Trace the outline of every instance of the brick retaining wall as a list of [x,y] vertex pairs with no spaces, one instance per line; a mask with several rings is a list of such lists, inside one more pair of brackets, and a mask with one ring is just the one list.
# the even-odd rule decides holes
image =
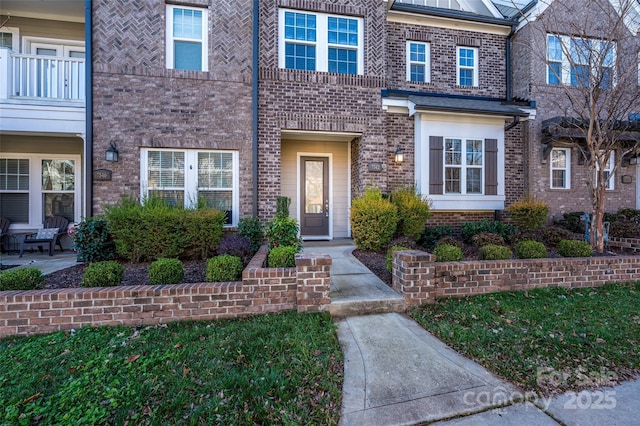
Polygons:
[[186,284],[153,286],[147,285],[114,287],[0,292],[0,336],[37,334],[80,327],[86,325],[130,325],[153,324],[181,320],[210,320],[298,309],[299,312],[325,311],[330,303],[330,273],[331,259],[328,255],[300,253],[296,258],[296,268],[262,268],[267,251],[263,246],[244,271],[243,282]]

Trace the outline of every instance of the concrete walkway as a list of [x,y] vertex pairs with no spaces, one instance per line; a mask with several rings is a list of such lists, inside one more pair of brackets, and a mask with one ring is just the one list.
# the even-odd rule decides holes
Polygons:
[[[331,313],[342,313],[346,317],[337,319],[338,335],[345,359],[345,371],[341,421],[341,425],[405,425],[431,423],[444,426],[499,425],[639,425],[637,409],[640,398],[640,380],[626,382],[616,387],[563,395],[553,398],[541,398],[523,403],[523,393],[512,385],[496,377],[481,366],[452,350],[405,315],[389,308],[399,309],[398,295],[381,281],[351,255],[354,245],[350,240],[338,240],[328,243],[304,243],[304,251],[327,253],[332,256]],[[385,312],[381,314],[361,315],[363,311],[368,313]],[[390,304],[383,304],[384,298],[389,298]]]
[[70,250],[65,249],[65,252],[55,251],[53,256],[49,256],[47,252],[41,253],[35,249],[33,253],[29,251],[25,251],[23,257],[19,258],[18,254],[14,252],[10,253],[0,253],[0,264],[5,265],[18,265],[18,267],[35,267],[41,270],[44,275],[49,274],[53,272],[73,266],[77,265],[77,258],[76,254]]

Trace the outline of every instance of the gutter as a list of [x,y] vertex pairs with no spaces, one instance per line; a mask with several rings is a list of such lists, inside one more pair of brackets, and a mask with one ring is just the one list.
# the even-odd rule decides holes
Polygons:
[[258,113],[259,77],[259,0],[254,0],[253,5],[253,52],[252,71],[252,101],[253,105],[252,112],[253,117],[252,126],[252,169],[253,185],[252,216],[258,217],[258,121],[259,117]]
[[84,217],[93,217],[93,133],[92,129],[93,103],[92,88],[93,67],[92,54],[93,50],[92,39],[92,0],[85,0],[85,125],[84,158],[85,194],[85,200]]
[[395,3],[391,6],[391,10],[428,15],[459,20],[464,20],[482,23],[502,25],[511,25],[512,20],[504,18],[498,18],[480,15],[473,13],[434,7],[401,3]]

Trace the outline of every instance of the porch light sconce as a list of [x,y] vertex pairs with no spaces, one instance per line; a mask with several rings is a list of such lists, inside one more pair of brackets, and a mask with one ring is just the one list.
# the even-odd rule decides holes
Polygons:
[[638,163],[638,158],[640,157],[634,156],[629,158],[629,165],[637,165]]
[[105,152],[105,160],[109,162],[118,162],[119,154],[119,153],[117,149],[113,143],[110,143],[110,145]]
[[403,162],[404,161],[404,157],[403,150],[399,147],[398,147],[395,152],[395,162],[399,164]]

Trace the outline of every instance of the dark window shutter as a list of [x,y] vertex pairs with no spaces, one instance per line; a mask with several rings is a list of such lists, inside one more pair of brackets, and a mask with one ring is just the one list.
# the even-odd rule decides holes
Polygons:
[[429,139],[430,150],[429,157],[429,194],[443,194],[443,137],[435,136],[430,136]]
[[485,139],[485,195],[497,195],[498,183],[498,141],[495,139]]

